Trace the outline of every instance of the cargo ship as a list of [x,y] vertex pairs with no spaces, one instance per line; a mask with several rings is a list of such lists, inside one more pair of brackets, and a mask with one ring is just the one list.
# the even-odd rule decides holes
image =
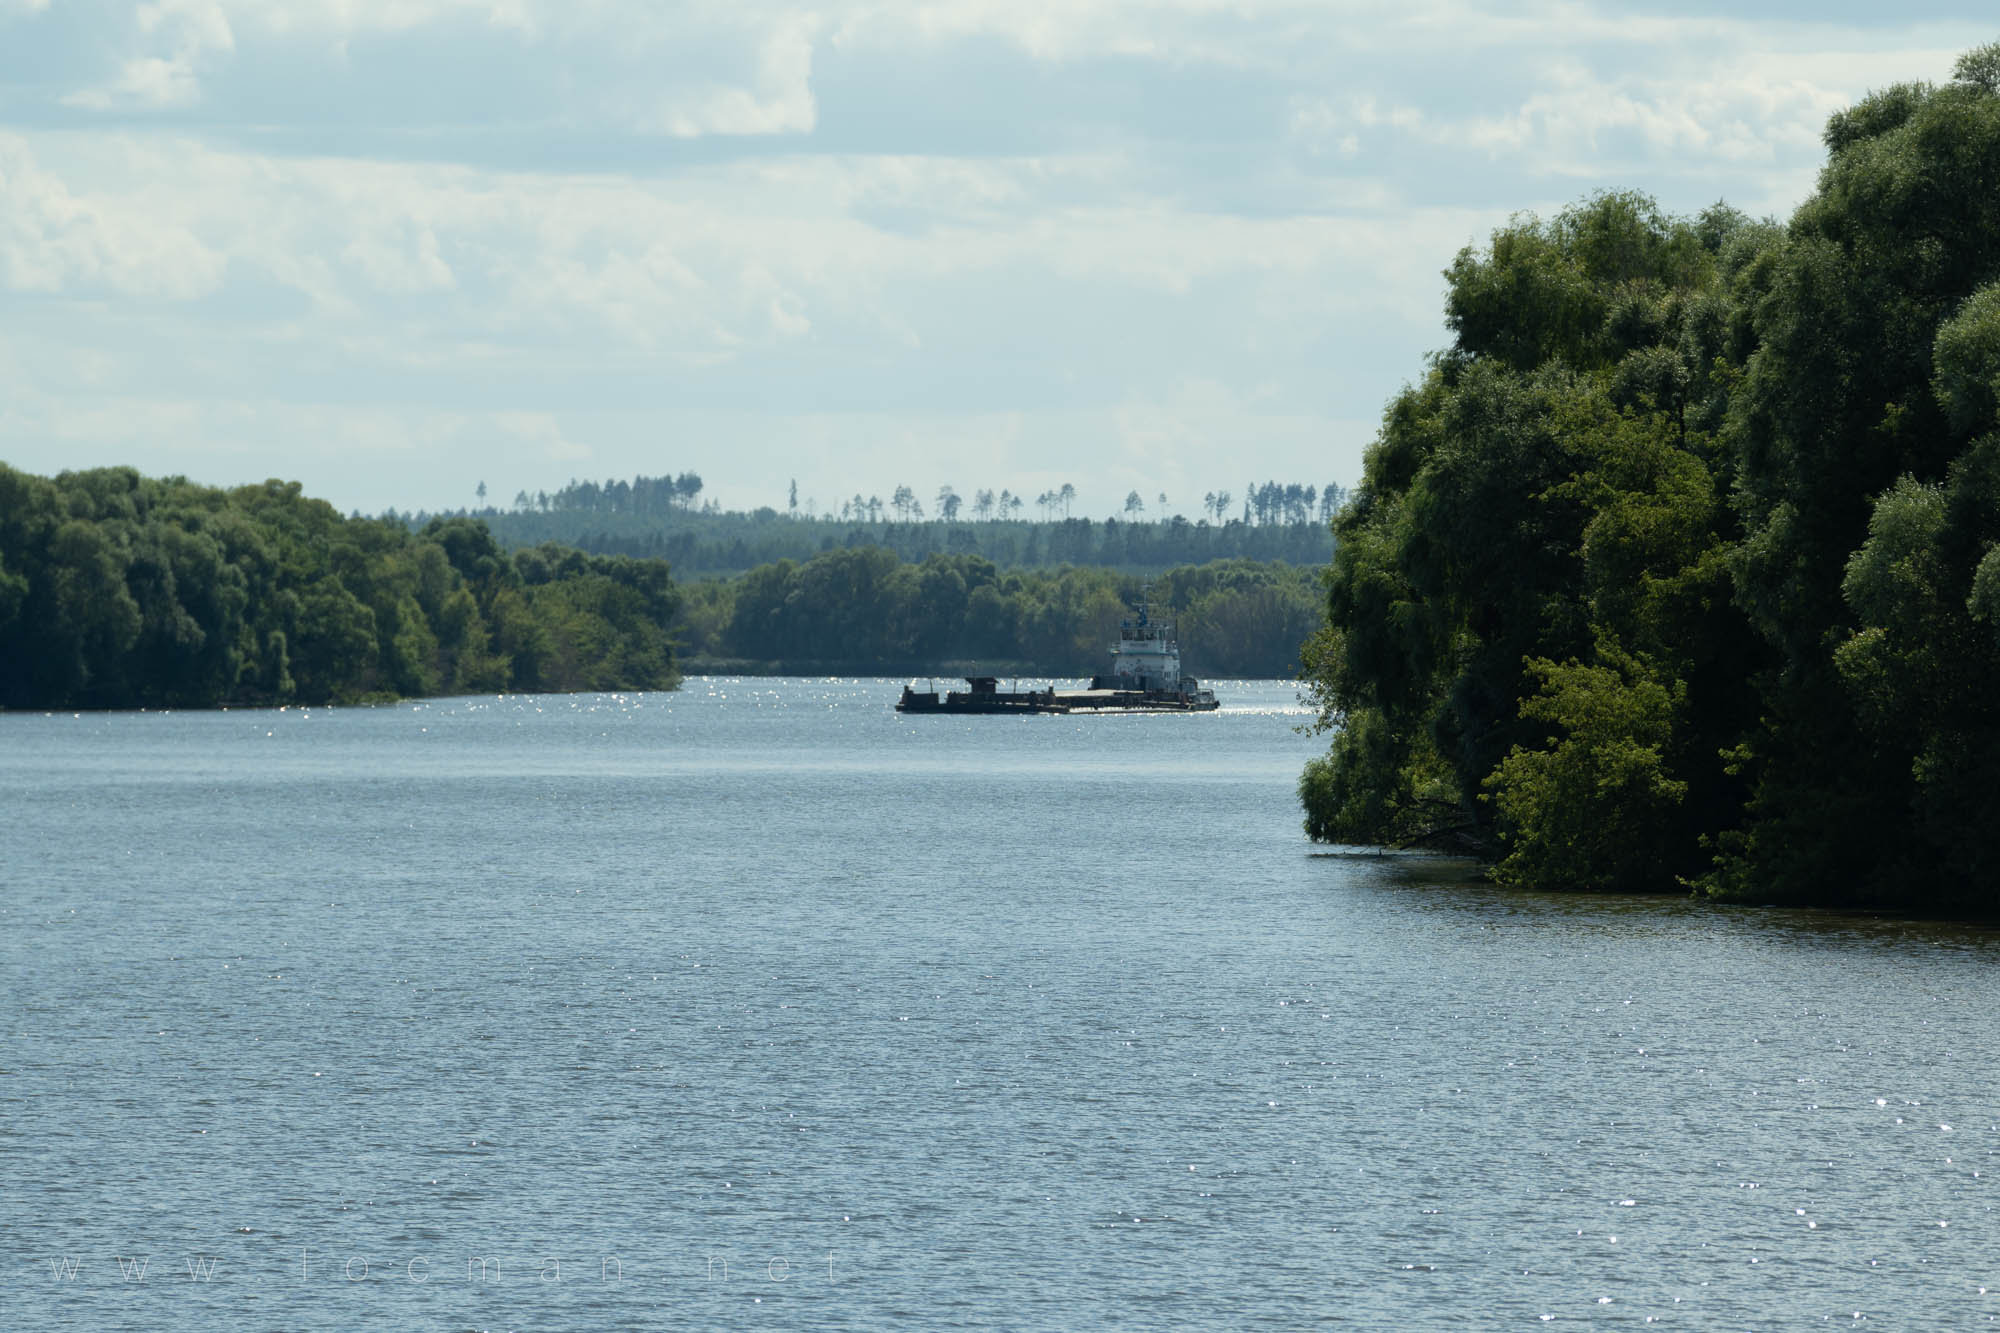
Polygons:
[[1195,678],[1181,674],[1180,654],[1170,621],[1153,619],[1143,605],[1136,615],[1121,622],[1119,642],[1112,648],[1112,672],[1092,677],[1088,690],[1039,689],[1002,691],[996,676],[966,676],[968,689],[942,692],[906,685],[894,708],[902,713],[1027,714],[1097,712],[1178,712],[1213,711],[1220,706],[1212,690],[1203,688]]

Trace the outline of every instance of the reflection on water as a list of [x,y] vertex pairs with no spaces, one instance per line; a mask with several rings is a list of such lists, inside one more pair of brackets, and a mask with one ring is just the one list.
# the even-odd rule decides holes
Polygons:
[[[0,1169],[7,1325],[38,1328],[473,1327],[1083,1328],[1117,1326],[1597,1327],[1654,1320],[1702,1329],[1857,1321],[1944,1328],[1996,1317],[1993,1197],[1996,933],[1972,926],[1495,888],[1463,861],[1316,850],[1302,839],[1291,788],[1314,743],[1291,685],[1223,682],[1215,715],[904,719],[889,709],[901,681],[707,679],[675,695],[444,700],[369,709],[0,718]],[[143,1285],[116,1258],[151,1257]]]
[[1716,904],[1681,895],[1630,895],[1525,891],[1493,885],[1477,860],[1412,851],[1342,848],[1311,853],[1328,858],[1363,859],[1380,864],[1386,871],[1382,884],[1412,890],[1405,906],[1414,911],[1470,912],[1482,917],[1564,929],[1579,925],[1609,930],[1661,927],[1695,930],[1705,936],[1733,931],[1798,948],[1878,945],[1891,948],[1925,947],[1986,952],[2000,948],[2000,924],[1900,917],[1889,913]]

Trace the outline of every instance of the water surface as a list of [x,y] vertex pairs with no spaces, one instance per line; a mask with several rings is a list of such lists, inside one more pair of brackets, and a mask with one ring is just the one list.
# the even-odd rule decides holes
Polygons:
[[1492,889],[1458,863],[1315,850],[1302,836],[1291,786],[1315,743],[1289,685],[1223,682],[1217,715],[902,719],[889,710],[899,681],[695,680],[677,695],[464,698],[368,709],[0,716],[0,1325],[22,1328],[593,1328],[1620,1327],[1961,1326],[2000,1317],[1993,1172],[2000,939],[1965,927]]

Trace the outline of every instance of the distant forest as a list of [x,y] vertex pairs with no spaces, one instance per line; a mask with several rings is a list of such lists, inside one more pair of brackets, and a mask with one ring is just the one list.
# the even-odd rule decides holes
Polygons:
[[0,465],[0,708],[110,708],[349,702],[456,693],[673,688],[684,652],[697,670],[836,671],[858,674],[981,669],[1080,677],[1103,669],[1120,620],[1150,592],[1154,608],[1178,617],[1188,670],[1207,676],[1293,676],[1301,645],[1323,622],[1316,568],[1236,559],[1175,568],[1150,576],[1090,568],[1005,570],[981,555],[932,553],[914,562],[872,545],[763,564],[736,578],[677,584],[664,560],[591,553],[549,542],[507,551],[480,519],[438,516],[414,531],[402,519],[347,517],[284,481],[222,490],[118,467],[40,477]]
[[731,579],[688,583],[678,629],[689,670],[894,674],[978,668],[987,672],[1079,677],[1107,670],[1120,621],[1149,594],[1152,611],[1176,618],[1185,670],[1202,677],[1293,677],[1300,669],[1300,645],[1323,624],[1323,591],[1315,568],[1237,560],[1174,568],[1151,578],[1094,568],[1003,571],[982,556],[934,554],[912,564],[879,547],[834,550],[803,562],[779,561]]
[[[737,574],[783,559],[802,560],[841,549],[880,548],[909,563],[934,555],[979,556],[1004,569],[1047,569],[1068,565],[1101,567],[1135,575],[1230,558],[1320,566],[1331,558],[1330,520],[1345,495],[1341,487],[1269,482],[1248,486],[1241,501],[1230,491],[1211,492],[1203,497],[1203,518],[1147,517],[1147,503],[1136,491],[1127,495],[1119,518],[1074,517],[1075,490],[1067,485],[1035,497],[1035,517],[1023,517],[1028,502],[1009,491],[978,490],[968,504],[949,485],[939,490],[929,511],[909,487],[897,487],[889,501],[857,495],[831,514],[815,515],[799,509],[794,486],[786,510],[723,511],[701,499],[702,478],[690,472],[672,476],[573,482],[556,492],[517,493],[512,507],[460,510],[449,516],[481,519],[504,546],[519,547],[553,541],[595,553],[669,559],[679,576]],[[420,530],[437,516],[422,512],[399,517],[411,530]],[[1154,512],[1164,509],[1166,496],[1157,495]]]
[[679,601],[665,562],[589,554],[553,545],[507,552],[475,520],[441,519],[412,534],[401,522],[342,517],[329,504],[305,497],[297,483],[273,482],[224,490],[112,468],[39,477],[0,464],[0,708],[185,707],[235,703],[324,703],[452,693],[673,687],[680,680],[668,631]]

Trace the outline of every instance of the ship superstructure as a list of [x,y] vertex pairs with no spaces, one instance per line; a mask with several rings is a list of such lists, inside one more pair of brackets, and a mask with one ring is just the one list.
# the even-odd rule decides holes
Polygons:
[[1110,675],[1093,677],[1092,688],[1150,691],[1177,691],[1188,678],[1182,677],[1179,651],[1172,622],[1152,618],[1143,604],[1136,615],[1121,622],[1119,642],[1112,647],[1113,669]]

